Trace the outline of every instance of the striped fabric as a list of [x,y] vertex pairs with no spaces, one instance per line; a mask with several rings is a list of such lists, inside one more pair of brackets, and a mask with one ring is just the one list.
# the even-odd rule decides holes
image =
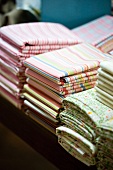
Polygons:
[[[25,48],[28,53],[29,53],[29,50],[37,50],[37,48],[31,46],[36,46],[38,45],[42,46],[38,49],[43,49],[43,45],[51,45],[54,47],[55,47],[54,45],[62,45],[60,46],[67,45],[72,45],[76,44],[81,41],[79,37],[74,35],[69,29],[64,26],[60,24],[54,23],[49,23],[39,22],[37,23],[25,23],[21,24],[11,25],[4,27],[1,28],[1,36],[5,41],[9,42],[21,50],[21,53]],[[47,49],[47,48],[48,47],[44,48]]]
[[74,46],[68,47],[63,49],[50,52],[34,56],[25,60],[24,65],[34,71],[41,75],[58,84],[62,84],[63,81],[64,83],[64,77],[68,77],[67,76],[79,74],[90,70],[95,69],[99,67],[101,61],[105,60],[107,58],[102,53],[91,45],[83,43],[82,44],[78,44]]
[[62,107],[62,105],[57,102],[54,102],[56,101],[52,99],[52,98],[40,91],[35,88],[34,88],[31,86],[27,84],[24,85],[24,90],[28,93],[33,96],[37,99],[43,103],[44,103],[48,106],[54,110],[58,112],[60,112],[60,110]]
[[79,36],[83,41],[90,43],[100,49],[104,52],[108,52],[112,50],[113,50],[113,16],[108,15],[104,15],[106,16],[103,16],[92,21],[86,24],[73,29],[72,32],[76,34],[75,35]]
[[[3,84],[2,88],[3,88],[14,95],[15,94],[15,98],[17,98],[17,93],[15,93],[13,91],[12,87],[14,87],[16,92],[17,91],[21,88],[20,92],[21,91],[23,90],[23,86],[26,82],[25,73],[25,66],[22,64],[25,59],[37,54],[43,53],[54,50],[69,46],[70,45],[74,45],[81,42],[81,39],[73,34],[69,29],[64,26],[60,24],[54,23],[47,23],[39,22],[33,23],[26,23],[11,25],[5,26],[0,29],[0,48],[1,54],[0,52],[1,60],[2,75],[6,80],[7,78],[8,85],[4,84]],[[5,93],[3,97],[6,97]],[[21,94],[18,93],[19,97]]]
[[[10,93],[6,87],[7,86],[3,87],[2,88],[2,84],[0,88],[1,94],[1,96],[5,97],[5,99],[9,101],[11,103],[16,107],[19,109],[22,109],[23,102],[24,101],[16,98],[15,97],[15,96]],[[6,88],[6,89],[5,90],[5,88]]]

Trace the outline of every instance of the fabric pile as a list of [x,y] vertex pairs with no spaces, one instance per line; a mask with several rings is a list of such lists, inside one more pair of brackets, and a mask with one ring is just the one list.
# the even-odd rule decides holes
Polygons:
[[63,105],[65,109],[65,110],[60,113],[59,116],[61,121],[64,125],[60,126],[56,128],[56,134],[58,137],[58,141],[61,146],[68,152],[73,156],[82,162],[89,166],[94,165],[96,164],[97,160],[97,154],[98,148],[96,145],[96,140],[98,136],[96,132],[96,127],[98,126],[102,123],[113,118],[113,110],[101,103],[96,99],[96,92],[95,88],[93,88],[82,92],[68,96],[63,100]]
[[112,170],[113,168],[113,116],[111,119],[99,125],[101,126],[98,126],[96,132],[99,136],[99,138],[97,140],[97,145],[98,149],[97,158],[98,158],[97,163],[97,170]]
[[111,61],[104,61],[100,63],[100,68],[98,70],[98,77],[95,88],[96,89],[97,99],[98,100],[104,104],[112,109],[113,109],[113,60]]
[[110,51],[113,51],[113,16],[108,15],[104,15],[106,16],[103,16],[92,21],[88,22],[88,23],[73,29],[72,30],[73,33],[76,33],[74,34],[78,36],[85,42],[87,42],[93,45],[98,48],[103,52],[111,54],[110,53]]
[[80,38],[79,38],[72,33],[69,29],[60,24],[50,23],[42,23],[39,22],[35,23],[28,23],[18,24],[1,27],[0,31],[1,37],[0,41],[1,45],[0,47],[1,53],[0,52],[1,60],[1,94],[6,98],[13,104],[18,108],[22,107],[23,100],[21,98],[21,93],[23,93],[23,86],[26,81],[25,72],[25,66],[23,65],[23,61],[27,58],[32,57],[30,56],[62,48],[67,46],[76,44],[81,42]]
[[[24,91],[23,95],[25,99],[24,103],[28,108],[28,112],[30,116],[33,115],[30,111],[30,109],[33,113],[34,111],[40,116],[38,113],[37,108],[38,108],[46,114],[44,118],[42,119],[44,120],[53,126],[57,123],[59,122],[59,114],[62,110],[62,102],[65,97],[71,94],[75,93],[92,88],[93,88],[97,79],[97,71],[99,67],[101,61],[108,59],[109,60],[102,52],[91,45],[83,43],[75,45],[71,46],[62,49],[49,52],[38,55],[33,56],[29,58],[24,61],[24,65],[26,68],[25,74],[27,78],[27,84],[24,85]],[[47,118],[48,115],[48,120]]]

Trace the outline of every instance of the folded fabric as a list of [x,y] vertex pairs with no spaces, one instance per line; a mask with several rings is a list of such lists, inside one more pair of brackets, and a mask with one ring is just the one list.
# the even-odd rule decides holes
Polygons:
[[109,98],[105,98],[107,97],[101,94],[102,93],[97,93],[96,95],[96,99],[105,105],[112,109],[113,109],[113,101],[108,99]]
[[7,91],[12,92],[10,93],[16,97],[16,98],[20,98],[20,96],[22,92],[22,88],[20,87],[19,87],[10,81],[5,78],[5,77],[1,75],[1,86],[6,86],[6,88],[10,90]]
[[28,110],[35,113],[33,114],[40,118],[52,125],[53,127],[57,127],[56,126],[57,123],[58,125],[59,121],[55,119],[48,114],[44,112],[44,111],[37,107],[33,104],[27,100],[24,100],[24,103],[27,108],[27,110],[25,107],[25,111],[26,109],[28,113]]
[[8,90],[4,90],[6,89],[1,86],[0,89],[1,93],[1,97],[2,96],[16,107],[16,108],[21,109],[23,104],[23,100],[22,99],[18,99],[10,93],[9,94]]
[[109,50],[110,52],[113,48],[113,34],[112,36],[113,32],[110,36],[108,34],[108,37],[104,40],[98,43],[96,46],[98,48],[103,52],[105,53],[109,53]]
[[13,74],[8,70],[5,68],[1,67],[1,68],[0,72],[2,76],[6,78],[6,79],[10,81],[19,87],[23,87],[23,86],[26,81],[26,77],[25,76],[21,77],[17,76]]
[[61,104],[64,98],[64,96],[59,94],[52,90],[51,89],[50,87],[49,89],[47,85],[45,86],[40,83],[41,82],[37,83],[38,82],[34,81],[33,80],[28,78],[26,81],[28,84],[34,87],[38,90],[39,90],[45,94],[49,96],[54,100]]
[[109,61],[104,61],[100,63],[100,67],[111,75],[113,76],[113,60]]
[[98,80],[96,83],[96,87],[97,87],[104,91],[113,96],[112,87],[110,90],[104,86],[102,86],[102,85],[98,83]]
[[81,73],[94,69],[98,68],[100,64],[100,62],[106,59],[106,56],[94,47],[92,45],[81,43],[83,44],[79,44],[62,49],[46,53],[35,56],[32,57],[27,59],[24,61],[24,65],[34,71],[56,83],[61,84],[61,82],[65,81],[64,78],[65,77],[76,74]]
[[112,75],[109,73],[105,71],[101,68],[99,68],[98,71],[99,75],[97,76],[101,76],[106,78],[112,81],[113,81],[113,75]]
[[29,47],[30,46],[35,46],[39,45],[43,46],[44,45],[71,45],[76,44],[79,42],[81,42],[81,39],[77,36],[76,36],[67,28],[61,24],[55,23],[50,23],[38,22],[34,23],[28,23],[16,24],[2,27],[1,30],[1,38],[9,42],[21,50],[22,50],[27,47],[28,49]]
[[[109,15],[105,15],[101,17],[87,23],[83,25],[76,28],[72,29],[72,32],[76,34],[75,35],[79,36],[83,41],[93,44],[95,46],[99,45],[102,42],[106,41],[107,38],[112,36],[113,34],[113,17]],[[112,46],[113,44],[113,39],[112,41]]]
[[97,133],[101,136],[112,140],[113,142],[113,116],[112,118],[108,120],[105,122],[104,122],[97,126],[96,130],[96,134]]
[[99,102],[96,98],[96,92],[94,88],[87,90],[83,92],[70,95],[65,98],[64,98],[63,102],[64,108],[68,109],[70,110],[71,108],[71,113],[76,116],[77,119],[79,119],[85,123],[89,126],[95,129],[96,126],[103,122],[112,118],[113,114],[113,110]]
[[[100,80],[98,76],[98,78],[96,82],[97,85],[105,87],[103,88],[105,89],[106,88],[110,90],[112,89],[112,86],[110,85],[105,81]],[[105,80],[106,80],[106,79],[105,78]],[[105,84],[105,82],[106,82],[106,83]]]
[[53,87],[47,85],[47,86],[42,83],[39,81],[37,83],[37,79],[35,82],[33,78],[33,81],[32,78],[28,78],[27,81],[27,83],[32,85],[34,87],[36,86],[34,86],[36,83],[38,87],[38,83],[39,84],[43,85],[49,88],[59,95],[61,95],[65,97],[65,96],[75,93],[88,89],[93,88],[95,86],[95,82],[97,81],[88,82],[85,84],[80,83],[79,86],[81,85],[81,87],[77,87],[76,85],[70,86],[72,87],[67,87],[66,89],[66,87],[62,89],[61,88],[57,86],[57,88]]
[[101,123],[98,127],[97,125],[96,132],[99,136],[99,138],[97,138],[96,143],[97,148],[98,146],[97,158],[98,162],[97,160],[97,169],[106,169],[111,170],[113,167],[112,161],[113,159],[113,116],[111,119],[107,120],[108,121]]
[[[31,80],[46,86],[49,88],[53,89],[52,90],[57,92],[58,93],[68,90],[72,90],[80,88],[80,87],[85,89],[86,86],[94,86],[95,82],[97,78],[97,74],[96,76],[97,70],[91,72],[94,72],[92,73],[91,74],[95,73],[93,74],[95,75],[88,76],[82,77],[84,78],[79,78],[75,80],[69,82],[65,82],[60,85],[57,84],[48,79],[43,76],[40,75],[33,71],[29,69],[26,69],[25,74],[28,78],[29,77],[30,80],[29,81]],[[68,80],[68,77],[67,78]]]
[[56,134],[58,137],[58,141],[59,143],[66,151],[79,160],[89,166],[92,165],[94,165],[96,162],[95,157],[96,153],[96,149],[95,145],[94,145],[86,139],[74,131],[64,126],[61,126],[56,128]]
[[25,92],[23,94],[24,98],[31,102],[36,106],[38,107],[46,113],[50,115],[54,118],[57,119],[59,116],[58,117],[59,113],[55,111],[46,105],[35,98],[31,95]]
[[102,95],[108,99],[109,101],[113,101],[113,97],[112,90],[111,88],[111,94],[109,94],[96,86],[95,87],[96,92],[98,95],[98,93]]
[[2,66],[8,70],[13,74],[17,76],[25,76],[25,67],[18,67],[14,65],[11,63],[9,62],[11,61],[7,61],[7,62],[2,59],[1,58],[1,63],[0,64],[2,68]]
[[[111,81],[108,79],[104,77],[100,76],[97,75],[98,82],[99,81],[100,81],[108,85],[108,86],[113,87],[113,85],[112,81]],[[113,88],[111,88],[111,89],[112,89]]]
[[[98,151],[102,151],[101,152],[103,151],[103,156],[100,158],[105,157],[104,152],[108,154],[106,155],[109,157],[111,157],[111,156],[109,153],[113,153],[113,141],[111,139],[107,138],[106,138],[105,134],[103,137],[103,133],[101,137],[101,135],[100,133],[100,135],[96,140],[96,145],[98,145],[97,148],[98,146]],[[106,152],[109,151],[111,152]],[[98,131],[97,132],[98,134]],[[112,156],[113,157],[113,154]]]
[[27,94],[28,93],[40,101],[48,106],[54,110],[58,112],[60,112],[61,108],[62,110],[62,105],[57,102],[54,100],[49,96],[40,91],[35,88],[34,88],[31,86],[27,84],[25,84],[24,87],[24,92],[25,90]]
[[97,135],[96,134],[94,130],[94,129],[89,126],[83,121],[76,116],[77,115],[72,114],[71,108],[70,110],[68,109],[67,111],[67,109],[63,111],[59,114],[60,120],[64,125],[65,123],[65,126],[75,131],[87,139],[92,142],[94,142],[94,139],[95,141]]
[[46,122],[39,117],[35,114],[33,114],[35,113],[29,110],[28,109],[25,113],[28,117],[29,115],[30,120],[31,119],[40,125],[48,130],[53,134],[55,135],[55,128],[54,128]]

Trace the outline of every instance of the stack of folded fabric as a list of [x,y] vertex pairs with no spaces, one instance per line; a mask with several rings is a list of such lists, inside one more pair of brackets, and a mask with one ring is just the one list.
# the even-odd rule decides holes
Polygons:
[[68,96],[63,100],[63,105],[65,109],[65,110],[60,113],[59,115],[61,122],[65,124],[56,128],[56,134],[58,137],[58,141],[63,148],[72,155],[87,165],[95,165],[96,163],[96,159],[97,149],[96,142],[95,142],[98,136],[96,132],[95,131],[97,126],[98,126],[103,122],[112,118],[113,116],[113,110],[99,102],[96,98],[96,93],[95,88],[93,88],[82,92]]
[[[25,99],[24,102],[25,106],[27,106],[29,110],[34,111],[38,114],[36,110],[37,107],[47,114],[49,120],[49,117],[52,117],[51,124],[55,125],[56,119],[58,124],[59,114],[62,110],[62,102],[65,97],[73,93],[75,93],[95,87],[95,83],[97,79],[97,71],[99,67],[101,61],[108,59],[102,52],[91,45],[83,43],[76,45],[46,53],[40,54],[27,59],[24,61],[24,65],[26,68],[25,74],[27,77],[27,84],[24,85],[24,91],[23,95]],[[45,120],[49,121],[44,116],[44,120]],[[31,116],[30,111],[28,111]]]
[[103,16],[92,21],[88,23],[73,29],[72,30],[73,33],[75,33],[75,35],[79,36],[82,40],[91,44],[103,51],[103,52],[108,53],[113,50],[113,16],[108,15],[104,15],[106,16]]
[[22,99],[20,98],[21,94],[23,91],[23,86],[26,80],[25,73],[25,66],[23,65],[23,61],[27,58],[32,57],[30,56],[62,48],[70,45],[74,45],[81,42],[80,38],[79,38],[72,33],[69,29],[60,24],[50,23],[45,23],[41,22],[43,23],[27,23],[11,25],[2,27],[0,31],[1,37],[0,41],[1,43],[0,49],[1,51],[1,94],[5,97],[16,106],[16,107],[21,108],[22,103]]
[[97,99],[98,100],[109,107],[113,109],[113,60],[109,61],[104,61],[100,63],[100,68],[98,70],[98,77],[95,88],[96,89]]
[[96,132],[99,136],[99,138],[97,140],[97,145],[98,149],[97,158],[98,158],[97,163],[97,169],[100,170],[112,170],[113,168],[113,116],[111,119],[99,125],[101,126],[98,126]]

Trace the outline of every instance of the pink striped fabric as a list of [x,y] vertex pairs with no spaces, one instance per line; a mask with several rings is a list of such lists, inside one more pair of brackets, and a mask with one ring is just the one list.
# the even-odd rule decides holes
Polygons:
[[[47,45],[71,45],[76,44],[79,42],[81,42],[81,39],[77,36],[72,33],[69,29],[64,26],[60,24],[54,23],[49,23],[39,22],[37,23],[27,23],[12,25],[6,26],[1,28],[1,35],[2,39],[3,39],[9,43],[9,42],[18,48],[22,50],[28,46],[33,46],[42,45],[40,46]],[[33,49],[34,51],[34,46]],[[32,50],[32,47],[31,48]]]
[[0,87],[1,95],[2,96],[16,107],[19,109],[21,109],[23,104],[23,100],[21,99],[14,98],[16,97],[14,96],[10,93],[9,94],[8,90],[5,90],[2,86]]
[[80,44],[79,44],[62,49],[46,53],[31,57],[32,58],[29,58],[24,61],[24,65],[32,70],[37,73],[58,84],[61,84],[61,79],[63,79],[63,77],[67,77],[71,75],[75,75],[92,70],[93,69],[97,69],[99,66],[101,61],[106,60],[107,58],[102,52],[91,45],[83,43],[82,43]]
[[11,72],[2,66],[1,69],[1,75],[5,77],[5,78],[13,83],[19,87],[23,87],[24,84],[26,80],[26,77],[25,76],[21,77],[15,75]]
[[[93,44],[95,46],[99,45],[101,43],[105,40],[110,37],[112,38],[112,46],[113,44],[113,16],[107,15],[105,15],[86,24],[73,29],[72,32],[76,35],[80,37],[83,41]],[[113,46],[112,47],[113,49]]]
[[6,86],[6,89],[10,89],[8,91],[17,98],[20,98],[20,96],[22,92],[22,88],[21,88],[17,86],[13,83],[7,79],[3,76],[1,74],[1,86],[5,88]]
[[29,76],[29,79],[27,79],[27,82],[31,84],[33,83],[34,85],[33,81],[34,81],[38,84],[44,85],[45,86],[49,88],[59,94],[66,95],[64,94],[68,94],[78,91],[76,92],[83,90],[84,88],[84,90],[89,87],[93,87],[95,84],[96,79],[97,81],[97,75],[95,74],[96,75],[81,78],[72,82],[64,83],[63,85],[59,85],[53,82],[46,78],[44,78],[44,77],[37,74],[30,70],[25,71],[28,73],[25,73],[28,78]]

